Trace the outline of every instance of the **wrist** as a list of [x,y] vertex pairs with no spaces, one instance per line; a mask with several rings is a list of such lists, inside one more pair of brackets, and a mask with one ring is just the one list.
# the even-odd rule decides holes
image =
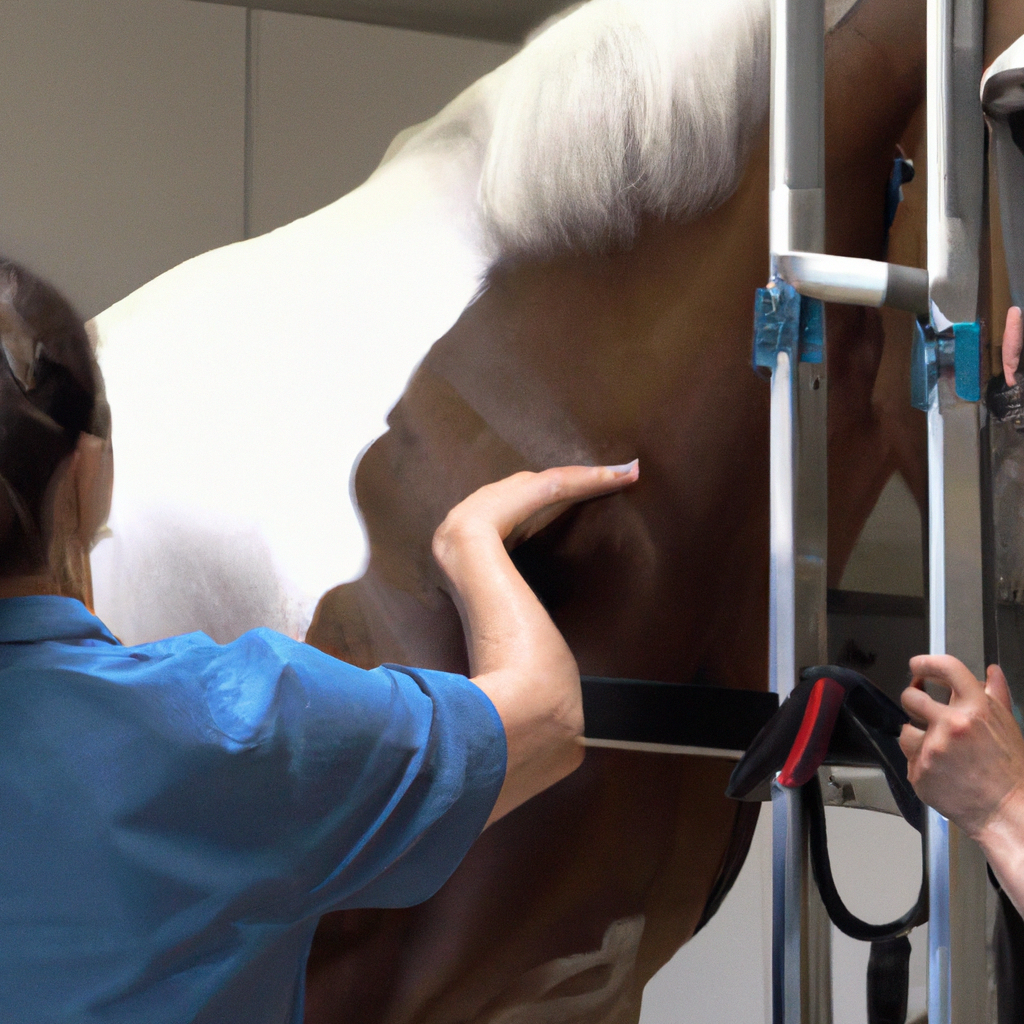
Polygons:
[[979,828],[970,835],[986,853],[990,860],[1011,857],[1015,859],[1024,859],[1024,787],[1017,785],[1010,788],[993,811]]
[[505,555],[504,545],[496,528],[477,520],[465,521],[449,515],[435,531],[432,542],[432,552],[435,560],[446,576],[453,580],[475,564],[483,556],[498,551]]

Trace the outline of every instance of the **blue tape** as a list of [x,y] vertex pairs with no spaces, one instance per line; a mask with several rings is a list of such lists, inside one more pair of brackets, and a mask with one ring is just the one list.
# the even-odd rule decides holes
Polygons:
[[770,287],[757,289],[755,293],[753,363],[755,367],[774,369],[777,354],[780,350],[798,354],[801,361],[820,364],[824,359],[823,304],[818,300],[801,297],[792,286],[780,281]]
[[953,330],[955,389],[957,396],[963,401],[976,402],[980,400],[981,355],[980,324],[977,322],[953,324]]

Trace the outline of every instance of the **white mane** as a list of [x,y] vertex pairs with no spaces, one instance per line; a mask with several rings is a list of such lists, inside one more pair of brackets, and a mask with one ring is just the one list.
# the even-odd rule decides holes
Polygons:
[[591,0],[546,23],[510,61],[466,91],[420,130],[402,133],[385,158],[472,133],[480,156],[479,204],[484,230],[493,256],[542,255],[567,247],[591,252],[630,241],[644,216],[691,219],[719,205],[735,188],[767,109],[770,37],[768,0]]
[[[694,220],[723,202],[734,191],[767,112],[770,57],[769,0],[590,0],[548,20],[510,61],[471,87],[429,122],[399,135],[385,159],[429,146],[461,144],[475,148],[480,170],[477,203],[492,259],[522,255],[542,256],[566,248],[594,252],[630,242],[644,217]],[[827,0],[826,25],[833,28],[855,4],[855,0]]]

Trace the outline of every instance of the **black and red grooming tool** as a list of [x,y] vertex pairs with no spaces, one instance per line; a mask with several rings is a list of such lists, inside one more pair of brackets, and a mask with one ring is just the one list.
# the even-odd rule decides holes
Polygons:
[[899,810],[910,824],[920,831],[924,823],[924,808],[907,780],[907,762],[897,741],[903,725],[910,720],[905,712],[861,674],[846,668],[825,665],[808,668],[801,673],[801,681],[755,738],[732,774],[726,795],[739,799],[764,799],[773,780],[786,787],[797,788],[809,782],[822,765],[876,766],[882,769]]

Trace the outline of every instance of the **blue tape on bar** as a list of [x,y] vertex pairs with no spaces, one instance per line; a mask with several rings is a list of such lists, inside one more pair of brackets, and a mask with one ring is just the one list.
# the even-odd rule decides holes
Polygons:
[[926,333],[922,323],[916,322],[912,347],[911,364],[911,403],[914,408],[927,412],[929,407],[932,393],[938,382],[938,346],[930,330]]
[[823,305],[820,301],[801,297],[792,286],[778,280],[772,287],[757,289],[755,296],[753,363],[755,367],[774,369],[777,351],[798,352],[801,362],[822,363],[824,354],[823,333]]
[[799,345],[800,295],[790,286],[781,282],[772,287],[757,289],[755,295],[754,318],[754,342],[753,361],[755,367],[774,368],[777,354],[780,350],[793,353]]
[[981,349],[980,336],[980,324],[976,322],[958,323],[953,325],[955,390],[958,397],[962,400],[970,402],[978,402],[981,396],[980,379]]

